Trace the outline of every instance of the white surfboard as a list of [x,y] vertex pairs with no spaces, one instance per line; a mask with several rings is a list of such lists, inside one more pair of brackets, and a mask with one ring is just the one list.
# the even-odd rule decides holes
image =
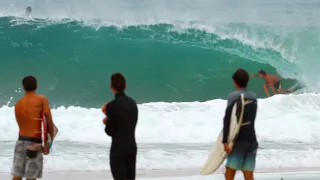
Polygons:
[[[220,166],[226,158],[227,154],[224,150],[224,146],[222,142],[223,133],[223,129],[219,135],[201,171],[202,176],[203,175],[208,175],[214,173]],[[242,122],[244,110],[244,96],[242,93],[241,96],[239,100],[234,104],[231,116],[230,128],[228,140],[229,146],[232,147],[236,138],[237,135],[240,130],[240,129]],[[237,114],[237,109],[239,108],[238,113],[238,117]]]

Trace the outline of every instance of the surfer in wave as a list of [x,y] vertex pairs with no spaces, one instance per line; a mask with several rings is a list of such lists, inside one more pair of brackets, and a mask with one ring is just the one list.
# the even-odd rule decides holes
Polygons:
[[32,10],[32,9],[29,5],[26,9],[25,15],[28,16],[31,14]]
[[271,88],[273,95],[278,94],[290,93],[294,92],[292,90],[288,90],[282,89],[281,79],[277,76],[272,74],[268,74],[263,70],[261,70],[257,73],[259,74],[254,74],[251,76],[255,78],[258,77],[265,80],[266,83],[263,86],[263,88],[268,98],[269,97],[270,97],[269,89],[267,88]]

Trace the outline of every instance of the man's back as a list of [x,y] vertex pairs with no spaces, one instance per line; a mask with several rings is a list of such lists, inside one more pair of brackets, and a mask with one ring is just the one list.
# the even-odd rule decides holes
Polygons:
[[124,145],[131,142],[131,143],[135,143],[135,132],[138,116],[138,110],[136,102],[134,100],[127,96],[123,93],[118,93],[120,94],[115,95],[115,99],[109,103],[108,102],[107,109],[107,115],[108,119],[105,130],[108,135],[112,136],[113,142],[114,143],[123,143]]
[[16,103],[15,108],[15,114],[18,125],[20,130],[19,131],[19,135],[22,136],[38,138],[42,139],[41,138],[41,125],[42,121],[41,121],[43,110],[43,96],[39,95],[35,94],[30,94],[26,95],[23,97]]
[[280,79],[280,78],[275,75],[271,74],[267,74],[266,78],[265,76],[265,80],[269,86],[271,83],[273,85],[277,83]]
[[[258,148],[258,144],[256,138],[254,125],[256,116],[257,108],[257,101],[256,96],[252,91],[247,90],[247,86],[249,81],[249,75],[245,69],[239,68],[232,76],[235,87],[237,90],[229,95],[228,102],[226,110],[224,119],[223,132],[223,138],[222,142],[224,145],[224,150],[228,153],[227,158],[225,179],[234,179],[237,170],[243,171],[245,179],[254,179],[253,172],[255,168],[256,160],[256,153]],[[240,131],[232,147],[229,146],[228,141],[228,136],[231,119],[232,111],[234,104],[238,102],[239,98],[240,98],[242,93],[244,96],[244,113]]]
[[110,149],[110,168],[112,173],[113,179],[117,180],[121,180],[126,179],[134,180],[136,175],[136,167],[137,145],[135,139],[135,132],[138,116],[138,110],[136,102],[131,98],[124,93],[126,88],[126,80],[124,76],[120,73],[115,73],[111,75],[111,80],[110,87],[112,91],[115,95],[115,99],[110,102],[102,107],[102,111],[106,116],[103,121],[105,125],[105,131],[108,135],[112,137],[112,143]]
[[244,93],[244,98],[245,104],[244,109],[244,113],[242,125],[240,129],[240,131],[237,137],[237,142],[246,142],[253,143],[257,142],[255,130],[255,121],[257,110],[257,102],[256,95],[252,92],[246,89],[242,89],[234,92],[230,94],[228,100],[229,104],[227,105],[231,106],[235,103],[242,93],[243,95]]

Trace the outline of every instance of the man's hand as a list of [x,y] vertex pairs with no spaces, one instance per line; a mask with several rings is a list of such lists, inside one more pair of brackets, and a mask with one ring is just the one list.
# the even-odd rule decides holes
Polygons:
[[228,154],[232,151],[232,147],[231,149],[227,143],[225,143],[224,145],[224,149]]
[[103,120],[103,124],[105,124],[105,126],[107,122],[107,118],[106,116]]
[[268,86],[269,85],[265,84],[264,83],[263,88],[268,98],[269,96],[270,98],[269,89],[268,91]]
[[48,144],[46,142],[46,144],[43,148],[42,150],[44,155],[48,155],[50,152],[50,148]]
[[258,76],[256,74],[252,74],[252,77],[255,78]]
[[101,108],[103,113],[106,114],[106,108],[107,104],[104,104]]

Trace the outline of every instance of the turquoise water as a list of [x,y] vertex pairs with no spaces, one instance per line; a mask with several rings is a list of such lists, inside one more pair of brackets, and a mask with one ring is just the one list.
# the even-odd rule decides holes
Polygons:
[[[113,96],[109,89],[109,76],[115,72],[122,72],[127,77],[128,85],[127,92],[140,103],[165,101],[169,102],[204,101],[221,98],[225,99],[230,91],[234,89],[231,78],[232,74],[239,67],[245,68],[251,74],[263,69],[270,73],[278,73],[283,79],[283,87],[288,88],[298,83],[317,89],[317,68],[320,51],[320,38],[318,21],[315,17],[319,3],[315,1],[302,2],[296,1],[287,1],[275,2],[259,1],[255,2],[245,1],[241,4],[237,2],[213,2],[198,0],[187,3],[178,1],[141,1],[137,2],[109,1],[96,4],[80,1],[76,4],[72,1],[59,1],[55,2],[43,1],[34,1],[10,3],[6,1],[0,3],[3,7],[0,11],[0,33],[1,65],[0,69],[1,103],[6,104],[9,98],[13,104],[21,95],[21,79],[26,75],[35,75],[39,81],[39,92],[46,94],[54,106],[66,106],[75,105],[85,107],[96,107]],[[261,98],[265,97],[262,87],[263,81],[259,79],[251,79],[249,86]],[[22,17],[24,9],[28,5],[34,7],[32,17]],[[243,12],[250,12],[252,16],[245,16]],[[212,12],[222,16],[212,16]],[[106,10],[99,6],[105,5]]]
[[[139,122],[137,128],[136,137],[140,148],[137,162],[137,166],[141,173],[157,169],[164,172],[180,170],[187,172],[199,172],[215,139],[221,131],[226,102],[227,94],[234,89],[231,78],[234,71],[240,67],[247,69],[251,75],[261,69],[281,76],[284,88],[289,88],[298,83],[304,88],[291,95],[281,95],[265,98],[262,87],[263,81],[259,79],[251,79],[249,86],[259,97],[259,106],[256,123],[257,138],[261,146],[257,159],[257,169],[273,168],[278,169],[299,165],[298,169],[304,167],[319,167],[320,113],[320,78],[318,74],[320,65],[320,0],[144,0],[0,0],[0,104],[12,106],[23,94],[20,83],[23,77],[31,74],[39,79],[39,92],[48,95],[55,124],[59,129],[52,157],[45,158],[45,171],[80,171],[101,170],[105,172],[109,170],[107,149],[111,139],[106,136],[101,121],[104,115],[101,111],[101,105],[112,98],[109,86],[109,78],[112,73],[119,71],[124,73],[128,81],[127,92],[139,102]],[[14,108],[3,105],[0,109],[0,134],[6,134],[0,137],[0,172],[10,172],[12,160],[12,146],[18,135],[18,128],[14,115]],[[30,17],[23,16],[26,6],[31,6],[33,10]]]

